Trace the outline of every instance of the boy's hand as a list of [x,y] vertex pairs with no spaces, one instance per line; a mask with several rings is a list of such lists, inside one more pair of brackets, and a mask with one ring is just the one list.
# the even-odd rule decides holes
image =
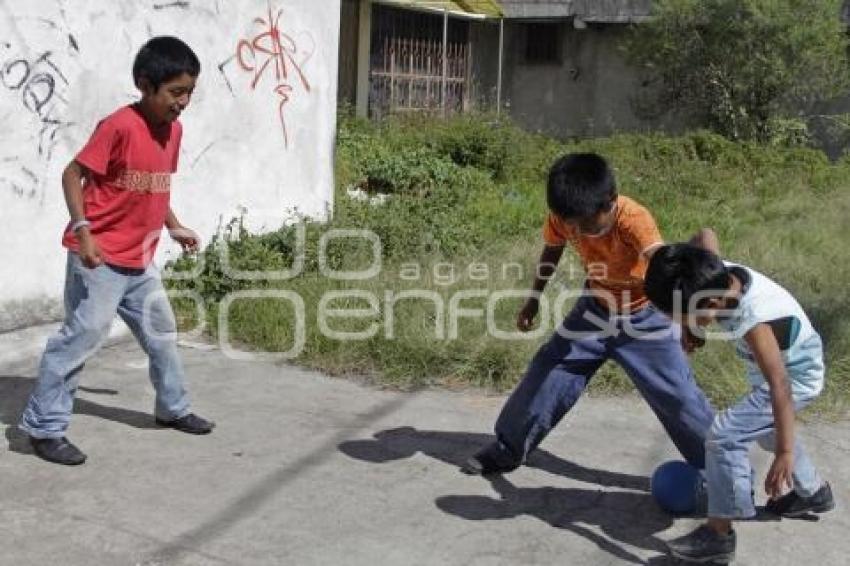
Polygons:
[[93,269],[103,264],[103,259],[102,252],[87,228],[83,228],[78,231],[77,236],[79,244],[79,255],[82,262],[88,269]]
[[789,489],[793,488],[793,479],[792,475],[794,466],[793,455],[791,452],[780,452],[775,455],[773,462],[765,480],[765,488],[766,492],[770,498],[777,498],[781,496],[787,487]]
[[539,309],[539,300],[531,296],[526,302],[519,312],[517,318],[517,327],[520,331],[525,332],[529,331],[532,329],[534,321]]
[[188,228],[182,226],[178,228],[169,229],[169,235],[180,244],[185,253],[193,253],[198,251],[200,247],[200,237],[196,232]]
[[698,349],[705,345],[705,339],[696,335],[686,326],[682,326],[681,341],[683,350],[688,354],[691,354]]

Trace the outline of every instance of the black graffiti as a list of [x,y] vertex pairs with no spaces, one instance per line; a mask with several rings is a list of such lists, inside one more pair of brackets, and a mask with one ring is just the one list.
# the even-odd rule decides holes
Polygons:
[[[67,79],[58,67],[50,60],[51,52],[47,51],[31,63],[24,59],[16,59],[8,61],[0,67],[0,82],[10,90],[16,90],[23,89],[22,96],[23,105],[29,110],[43,117],[43,110],[56,94],[56,83],[57,77],[67,86]],[[64,101],[61,96],[57,95],[58,98]]]
[[44,105],[48,103],[53,96],[55,89],[55,80],[52,75],[46,74],[38,74],[33,76],[24,88],[23,97],[23,104],[28,110],[32,111],[41,116]]
[[31,170],[25,166],[17,165],[19,157],[11,157],[0,160],[0,170],[5,169],[4,164],[16,164],[12,166],[27,179],[21,180],[29,186],[25,186],[20,182],[14,180],[6,174],[0,175],[0,185],[5,184],[10,188],[13,194],[19,198],[36,199],[39,195],[39,177]]
[[178,8],[187,9],[190,5],[188,1],[176,1],[166,4],[154,4],[153,8],[157,10],[161,10],[167,8],[177,7]]
[[[46,51],[33,60],[13,56],[0,63],[0,90],[5,89],[19,98],[23,110],[37,116],[40,122],[40,127],[37,138],[37,154],[43,164],[50,163],[62,129],[72,126],[72,122],[64,121],[59,118],[68,102],[63,95],[69,82],[59,66],[51,59],[52,55],[51,51]],[[37,199],[40,194],[42,205],[45,197],[42,187],[42,178],[32,169],[22,165],[17,165],[17,174],[10,177],[0,176],[0,183],[8,185],[13,193],[20,198]],[[72,46],[76,47],[76,40],[69,34],[69,40]],[[10,49],[11,45],[3,42],[3,48]],[[4,159],[4,163],[10,160]]]
[[1,181],[7,182],[11,190],[14,195],[20,198],[27,198],[31,200],[38,196],[36,188],[30,188],[28,189],[14,182],[9,182],[4,179]]
[[0,83],[10,91],[19,91],[23,107],[40,118],[42,125],[39,133],[38,154],[50,160],[57,141],[56,137],[60,129],[72,126],[71,122],[64,122],[56,117],[54,112],[58,103],[67,104],[66,99],[57,91],[57,86],[62,87],[68,86],[69,82],[61,70],[51,59],[52,52],[47,51],[32,62],[20,58],[8,60],[0,66]]
[[231,84],[225,72],[224,67],[228,65],[236,57],[237,56],[233,55],[221,63],[217,67],[219,71],[223,77],[226,85],[233,96],[235,97],[235,94]]
[[39,132],[39,138],[38,151],[39,155],[46,157],[49,162],[52,158],[54,149],[58,142],[56,138],[60,130],[72,126],[74,122],[64,122],[48,116],[42,119],[42,126]]
[[[21,59],[8,62],[2,68],[2,84],[9,89],[14,90],[20,89],[29,76],[30,71],[30,67],[27,61]],[[16,74],[18,78],[16,79]]]
[[33,172],[29,169],[25,167],[21,167],[22,172],[34,183],[38,183],[38,176]]

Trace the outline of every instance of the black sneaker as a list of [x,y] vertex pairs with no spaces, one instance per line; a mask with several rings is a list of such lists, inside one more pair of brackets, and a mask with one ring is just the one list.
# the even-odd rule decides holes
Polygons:
[[824,513],[834,509],[835,503],[829,482],[825,482],[812,496],[806,497],[800,496],[794,490],[778,498],[769,500],[765,506],[766,511],[775,515],[784,517],[793,518],[804,516],[813,513]]
[[74,445],[64,437],[60,438],[47,438],[43,439],[30,437],[30,442],[36,455],[49,462],[65,465],[78,465],[83,464],[86,460],[87,456]]
[[667,542],[668,550],[673,557],[683,561],[695,563],[711,563],[728,564],[734,560],[736,544],[736,533],[732,531],[726,535],[720,535],[706,525],[703,525],[686,535]]
[[510,472],[518,468],[520,464],[508,451],[502,444],[497,441],[490,444],[468,459],[460,469],[465,473],[471,475],[488,475],[506,473]]
[[180,418],[168,421],[156,417],[156,423],[161,426],[166,427],[173,428],[182,432],[199,435],[209,434],[215,426],[215,423],[198,416],[193,413],[190,413]]

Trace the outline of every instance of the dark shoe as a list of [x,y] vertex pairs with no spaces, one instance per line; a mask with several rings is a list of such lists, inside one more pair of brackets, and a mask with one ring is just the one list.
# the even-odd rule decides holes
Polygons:
[[519,467],[520,463],[498,442],[493,442],[468,459],[460,469],[465,473],[471,475],[488,475],[506,473],[510,472]]
[[688,534],[668,542],[667,546],[670,553],[673,557],[683,561],[695,563],[714,563],[729,564],[734,558],[736,543],[736,533],[732,531],[726,535],[720,535],[706,525],[702,525],[695,530]]
[[166,427],[173,428],[182,432],[199,435],[208,434],[214,429],[215,423],[198,416],[193,413],[190,413],[180,418],[168,421],[156,417],[156,423],[161,426]]
[[78,465],[83,464],[86,460],[87,456],[74,445],[64,437],[60,438],[51,438],[41,439],[30,436],[30,442],[36,455],[45,460],[54,463],[65,465]]
[[800,496],[794,490],[776,499],[770,499],[765,506],[766,511],[775,515],[790,518],[800,517],[812,513],[823,513],[834,509],[835,504],[830,485],[826,481],[812,496],[806,497]]

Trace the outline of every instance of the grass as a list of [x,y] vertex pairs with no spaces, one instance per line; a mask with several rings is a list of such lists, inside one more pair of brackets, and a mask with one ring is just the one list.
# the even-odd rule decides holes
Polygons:
[[[504,341],[488,333],[485,321],[471,317],[457,320],[457,338],[448,337],[453,325],[446,306],[470,292],[491,296],[494,291],[527,290],[541,245],[540,230],[545,213],[543,188],[547,169],[556,156],[569,151],[594,150],[607,157],[615,167],[621,192],[639,200],[653,212],[667,241],[686,240],[698,227],[711,226],[719,233],[726,257],[753,266],[787,287],[800,301],[825,339],[829,385],[813,411],[823,415],[842,415],[850,398],[850,300],[844,289],[850,270],[842,244],[848,240],[850,161],[831,163],[817,150],[733,143],[703,131],[675,137],[658,134],[632,135],[565,143],[520,131],[508,123],[481,115],[442,122],[414,118],[377,125],[347,117],[341,121],[338,136],[334,219],[325,226],[307,221],[304,271],[288,281],[245,281],[229,278],[223,270],[217,249],[227,245],[234,265],[246,269],[281,269],[293,263],[297,230],[291,226],[266,235],[247,235],[236,220],[205,250],[205,270],[192,282],[172,282],[173,287],[195,289],[208,301],[211,333],[217,333],[218,304],[231,291],[283,289],[304,299],[303,349],[294,362],[335,374],[365,376],[382,385],[406,388],[434,385],[509,389],[521,376],[527,362],[555,324],[554,316],[545,321],[537,339]],[[234,301],[228,314],[230,336],[246,348],[285,352],[297,344],[294,306],[282,300]],[[319,241],[328,229],[368,229],[382,242],[381,268],[375,277],[348,282],[320,274]],[[746,389],[742,369],[730,345],[713,343],[692,358],[700,384],[720,406],[727,404]],[[375,261],[371,244],[363,239],[334,239],[323,254],[328,266],[340,270],[363,270]],[[331,292],[370,293],[374,300],[344,295],[325,304],[331,308],[362,309],[357,318],[330,317],[325,325],[337,331],[360,332],[362,339],[336,340],[320,329],[318,305]],[[608,363],[593,379],[592,392],[618,395],[632,389],[617,367]],[[505,299],[493,305],[497,329],[510,332],[521,298]],[[581,285],[581,269],[572,255],[560,266],[557,283],[575,288]],[[382,205],[349,196],[350,187],[359,187],[367,196],[388,195]],[[486,308],[487,297],[467,297],[457,303],[465,309]],[[193,316],[190,306],[177,302],[177,313],[190,324]],[[428,297],[395,299],[402,293],[415,291]],[[554,300],[559,287],[551,284],[546,296]],[[191,268],[191,260],[183,259],[177,268]]]

